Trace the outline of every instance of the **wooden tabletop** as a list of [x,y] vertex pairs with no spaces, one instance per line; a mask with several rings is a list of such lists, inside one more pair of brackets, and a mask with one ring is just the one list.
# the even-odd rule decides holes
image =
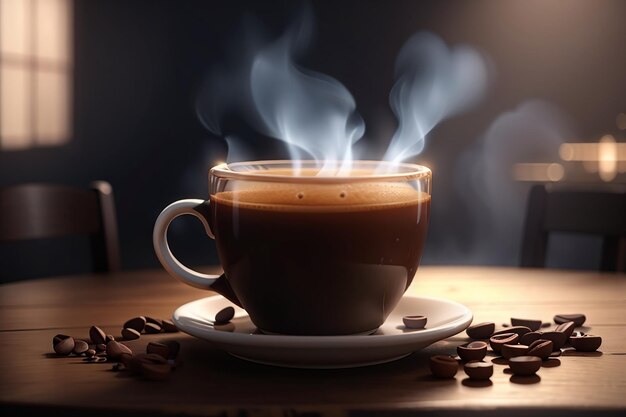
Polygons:
[[50,341],[57,332],[87,339],[90,325],[99,325],[108,333],[119,335],[123,321],[138,315],[169,318],[177,306],[210,294],[177,282],[161,271],[153,270],[53,278],[0,286],[0,409],[17,414],[96,416],[103,415],[231,415],[245,416],[346,415],[409,414],[420,410],[439,415],[528,415],[542,409],[546,415],[622,415],[626,409],[626,276],[622,274],[505,268],[469,267],[421,267],[408,294],[448,298],[467,305],[474,313],[474,322],[493,321],[499,324],[508,322],[510,317],[539,318],[549,322],[554,314],[583,312],[588,316],[583,331],[603,336],[601,353],[563,355],[554,363],[561,366],[541,368],[533,384],[520,384],[505,371],[506,365],[496,363],[491,383],[475,385],[460,370],[454,380],[437,380],[431,377],[427,360],[433,354],[455,354],[456,346],[466,341],[464,332],[395,362],[362,368],[339,370],[296,370],[249,363],[216,349],[206,342],[181,333],[144,336],[127,344],[136,352],[144,351],[148,341],[171,339],[180,341],[182,364],[166,382],[147,381],[111,371],[111,364],[89,364],[76,357],[55,357]]

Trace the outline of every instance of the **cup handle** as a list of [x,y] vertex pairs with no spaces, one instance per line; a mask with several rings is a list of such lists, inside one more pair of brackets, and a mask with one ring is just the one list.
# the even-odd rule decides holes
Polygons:
[[174,277],[191,286],[196,288],[210,290],[215,283],[220,277],[220,275],[212,275],[200,273],[189,268],[182,264],[173,254],[170,249],[167,238],[167,230],[172,221],[179,216],[184,215],[191,215],[199,219],[204,226],[208,236],[214,239],[214,236],[210,228],[207,220],[209,200],[205,201],[198,199],[183,199],[175,202],[169,205],[161,212],[156,221],[153,232],[153,243],[156,255],[167,272]]

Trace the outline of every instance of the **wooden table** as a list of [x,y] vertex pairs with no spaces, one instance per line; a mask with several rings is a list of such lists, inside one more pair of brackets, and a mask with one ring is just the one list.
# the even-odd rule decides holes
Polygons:
[[286,369],[249,363],[212,348],[207,342],[179,333],[167,335],[146,335],[127,344],[135,351],[143,351],[150,340],[175,339],[181,342],[183,364],[168,381],[156,382],[142,380],[111,370],[111,364],[89,364],[76,357],[56,357],[52,352],[51,340],[56,333],[63,333],[86,338],[89,326],[97,324],[117,336],[125,319],[140,315],[168,318],[177,306],[209,294],[181,284],[157,270],[54,278],[0,286],[0,403],[5,415],[74,415],[78,416],[131,415],[238,415],[245,416],[346,415],[409,414],[419,410],[438,415],[530,415],[540,410],[546,415],[622,415],[626,409],[626,275],[589,272],[473,267],[422,267],[408,293],[449,298],[465,304],[474,312],[475,322],[490,321],[505,323],[512,316],[540,318],[548,322],[555,313],[585,312],[588,320],[584,331],[603,336],[602,353],[562,355],[559,367],[540,369],[538,383],[522,384],[512,382],[505,365],[496,364],[491,383],[474,387],[461,370],[453,380],[435,380],[428,371],[428,357],[434,354],[454,354],[457,345],[467,340],[463,333],[393,363],[347,370],[304,370]]

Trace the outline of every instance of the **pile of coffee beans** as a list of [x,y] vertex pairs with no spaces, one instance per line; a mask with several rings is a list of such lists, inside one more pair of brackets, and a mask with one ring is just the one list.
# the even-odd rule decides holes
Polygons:
[[556,314],[553,319],[556,326],[553,330],[539,331],[551,325],[535,319],[511,318],[511,323],[506,325],[504,329],[497,330],[494,322],[478,323],[467,328],[466,333],[473,341],[457,346],[457,357],[442,355],[437,355],[430,358],[430,368],[433,375],[439,378],[454,378],[458,369],[459,361],[463,363],[465,372],[471,380],[488,380],[493,374],[493,363],[484,361],[490,347],[493,354],[509,366],[507,371],[518,377],[532,377],[538,372],[544,362],[561,355],[564,350],[575,350],[581,352],[594,352],[601,346],[602,337],[575,331],[576,328],[582,326],[586,319],[585,314]]

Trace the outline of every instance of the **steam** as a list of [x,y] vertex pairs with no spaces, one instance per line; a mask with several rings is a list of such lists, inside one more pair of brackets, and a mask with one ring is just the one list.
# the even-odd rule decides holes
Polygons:
[[[296,23],[274,42],[265,42],[254,30],[232,47],[238,54],[230,57],[229,61],[212,72],[199,96],[197,111],[199,118],[210,131],[218,135],[229,137],[229,161],[240,160],[243,156],[236,153],[237,141],[232,138],[243,136],[226,130],[222,124],[223,118],[230,112],[236,111],[259,132],[285,143],[291,160],[314,159],[321,169],[319,175],[345,175],[349,172],[354,155],[353,146],[365,134],[365,123],[357,111],[354,98],[344,85],[332,77],[300,67],[296,59],[310,43],[312,18],[306,9]],[[390,104],[398,120],[398,125],[383,159],[398,163],[418,155],[424,148],[426,136],[442,121],[469,108],[483,96],[487,86],[488,76],[486,61],[479,53],[467,46],[458,46],[451,49],[438,37],[431,33],[423,32],[411,37],[401,49],[396,62],[396,82],[390,94]]]

